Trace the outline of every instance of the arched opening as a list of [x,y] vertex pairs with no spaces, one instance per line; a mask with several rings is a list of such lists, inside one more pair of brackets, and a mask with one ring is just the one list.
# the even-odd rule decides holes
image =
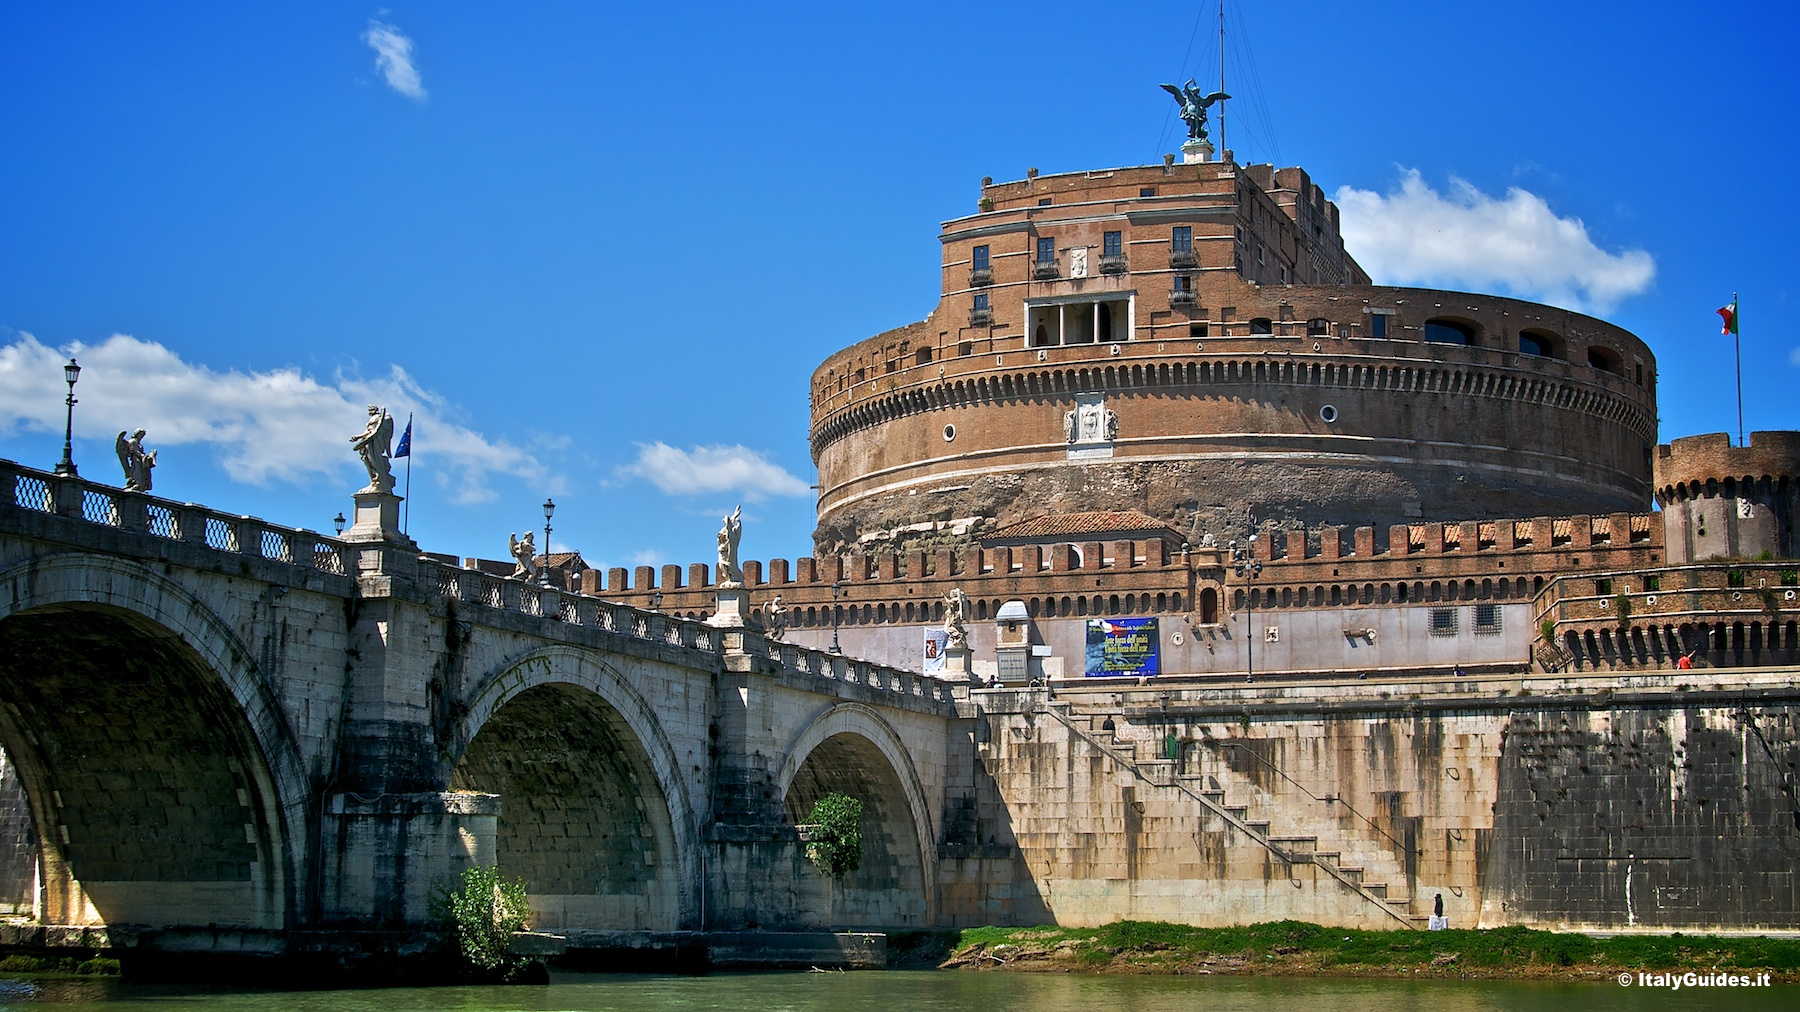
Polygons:
[[1201,590],[1200,595],[1200,620],[1202,624],[1218,624],[1218,595],[1216,589],[1208,587]]
[[0,619],[0,738],[19,776],[38,849],[36,917],[45,924],[209,925],[277,929],[286,923],[288,854],[270,771],[245,712],[225,683],[225,675],[174,632],[130,611],[91,604],[59,604],[28,610]]
[[1620,376],[1624,374],[1622,358],[1618,353],[1607,347],[1595,345],[1590,345],[1587,350],[1588,363],[1592,368]]
[[1424,337],[1426,342],[1469,346],[1477,344],[1477,328],[1473,324],[1461,321],[1446,319],[1434,319],[1426,322],[1424,326]]
[[882,749],[862,733],[843,730],[820,741],[797,767],[783,799],[784,812],[795,825],[805,824],[818,798],[836,792],[862,801],[862,849],[859,866],[839,880],[830,879],[799,857],[797,907],[795,914],[799,925],[840,928],[877,928],[915,926],[927,922],[926,885],[919,835],[905,783]]
[[1546,331],[1529,329],[1519,332],[1519,349],[1522,354],[1550,358],[1563,358],[1560,340],[1554,335]]
[[680,926],[680,880],[670,808],[644,747],[621,714],[593,691],[578,685],[554,682],[532,686],[506,700],[490,714],[452,771],[452,789],[501,795],[501,811],[496,840],[496,864],[505,874],[524,878],[533,908],[532,927],[541,930],[673,930]]

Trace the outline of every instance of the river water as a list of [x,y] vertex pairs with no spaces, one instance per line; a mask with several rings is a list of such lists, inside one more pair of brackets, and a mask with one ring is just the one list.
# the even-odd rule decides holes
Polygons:
[[1355,979],[1120,976],[949,971],[842,973],[725,973],[702,976],[669,976],[555,973],[549,986],[398,988],[345,991],[267,991],[130,984],[117,980],[0,981],[0,1009],[79,1010],[165,1012],[178,1007],[219,1012],[414,1012],[510,1010],[557,1012],[564,1010],[823,1012],[975,1010],[982,1012],[1189,1012],[1490,1012],[1616,1012],[1666,1009],[1790,1010],[1800,1005],[1800,986],[1669,991],[1603,982],[1359,980]]

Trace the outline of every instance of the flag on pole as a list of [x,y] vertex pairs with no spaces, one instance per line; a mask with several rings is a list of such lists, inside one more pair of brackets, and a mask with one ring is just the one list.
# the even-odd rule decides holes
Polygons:
[[1738,298],[1735,294],[1732,302],[1728,305],[1715,310],[1722,319],[1722,328],[1721,333],[1727,335],[1735,335],[1739,333],[1738,309]]
[[408,423],[392,456],[395,458],[411,456],[411,445],[413,422],[410,413]]

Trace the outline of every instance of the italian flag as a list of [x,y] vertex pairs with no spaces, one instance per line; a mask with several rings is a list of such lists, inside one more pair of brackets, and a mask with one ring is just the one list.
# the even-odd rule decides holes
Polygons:
[[1715,310],[1722,319],[1722,334],[1735,335],[1739,333],[1738,307],[1738,297],[1734,294],[1733,301],[1728,305]]

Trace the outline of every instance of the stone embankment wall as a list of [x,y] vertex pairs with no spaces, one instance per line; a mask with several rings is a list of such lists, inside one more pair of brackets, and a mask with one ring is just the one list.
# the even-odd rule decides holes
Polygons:
[[1793,872],[1800,850],[1793,770],[1800,761],[1800,691],[1792,671],[1669,672],[1628,678],[1537,677],[1209,688],[1203,691],[1061,693],[1054,702],[1033,691],[977,691],[976,751],[988,779],[948,808],[943,912],[956,923],[1101,923],[1122,918],[1156,918],[1196,924],[1233,924],[1290,917],[1346,926],[1387,927],[1421,923],[1439,893],[1454,926],[1526,925],[1604,930],[1796,928],[1800,922]]

